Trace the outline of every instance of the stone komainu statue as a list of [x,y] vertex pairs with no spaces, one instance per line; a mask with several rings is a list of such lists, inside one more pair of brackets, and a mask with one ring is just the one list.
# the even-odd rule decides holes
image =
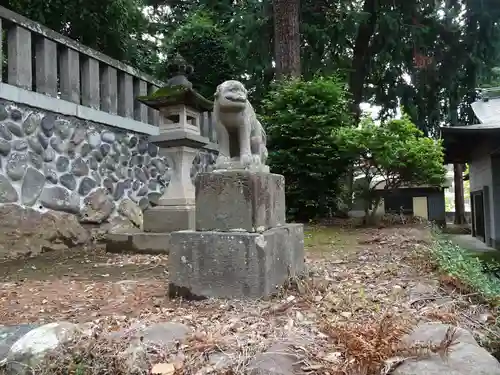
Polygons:
[[268,172],[269,168],[266,163],[268,153],[266,146],[266,134],[261,124],[257,118],[254,110],[247,97],[247,90],[241,82],[233,80],[229,80],[224,82],[218,86],[215,94],[214,111],[214,117],[217,137],[219,144],[219,154],[215,164],[215,169],[237,169],[241,168]]

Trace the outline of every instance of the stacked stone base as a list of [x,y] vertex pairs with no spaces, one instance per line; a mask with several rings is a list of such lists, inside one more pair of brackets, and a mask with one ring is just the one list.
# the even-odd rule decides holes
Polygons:
[[198,231],[182,231],[171,233],[170,242],[169,271],[169,296],[192,299],[207,298],[258,298],[274,294],[291,277],[297,276],[304,271],[304,237],[302,224],[287,224],[267,230],[262,233]]
[[190,299],[209,298],[259,298],[273,295],[291,277],[297,277],[304,270],[304,241],[303,226],[299,224],[286,224],[285,219],[284,177],[280,175],[263,172],[256,172],[240,170],[220,170],[208,173],[200,173],[196,178],[196,231],[180,231],[171,233],[170,242],[169,271],[169,296],[174,297],[182,297]]
[[147,233],[143,232],[131,233],[123,232],[125,233],[108,233],[106,240],[106,251],[112,253],[148,254],[154,255],[161,254],[169,254],[170,233]]

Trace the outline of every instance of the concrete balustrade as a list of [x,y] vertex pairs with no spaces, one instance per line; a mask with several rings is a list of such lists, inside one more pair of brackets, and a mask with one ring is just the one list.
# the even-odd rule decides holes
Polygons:
[[[0,42],[0,63],[5,60],[8,66],[6,77],[0,77],[0,98],[48,110],[55,110],[59,113],[155,136],[162,121],[159,113],[136,100],[137,97],[147,95],[164,86],[164,83],[123,63],[85,46],[3,7],[0,6],[0,32],[6,36],[7,48],[2,49]],[[202,134],[214,142],[213,131],[210,114],[205,113],[202,120]],[[48,98],[62,101],[57,104]],[[43,94],[43,98],[35,94]],[[29,92],[19,92],[19,89]]]

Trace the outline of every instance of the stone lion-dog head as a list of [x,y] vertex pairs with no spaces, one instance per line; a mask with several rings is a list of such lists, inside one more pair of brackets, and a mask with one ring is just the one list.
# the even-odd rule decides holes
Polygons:
[[215,99],[221,111],[229,111],[231,112],[236,111],[240,111],[246,109],[249,103],[248,100],[248,94],[247,90],[241,82],[234,80],[228,80],[217,86],[215,94]]

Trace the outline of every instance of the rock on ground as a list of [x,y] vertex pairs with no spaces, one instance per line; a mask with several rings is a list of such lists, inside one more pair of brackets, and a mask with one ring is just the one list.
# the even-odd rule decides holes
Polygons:
[[300,359],[298,355],[290,350],[290,344],[285,342],[283,343],[279,342],[270,346],[269,349],[262,353],[257,354],[248,364],[247,370],[249,375],[292,375],[296,373],[300,373]]
[[19,339],[27,333],[32,330],[38,327],[38,325],[30,324],[20,324],[22,325],[8,326],[0,326],[0,361],[6,358],[9,352],[12,345]]
[[[436,354],[424,359],[416,360],[407,360],[393,371],[393,375],[500,375],[500,363],[490,354],[484,349],[479,346],[470,332],[461,328],[456,328],[456,340],[457,344],[452,346],[448,357],[443,361],[440,356]],[[445,336],[447,331],[450,326],[445,324],[437,323],[427,323],[417,327],[412,334],[405,338],[406,343],[411,344],[417,342],[439,344]]]
[[88,242],[90,238],[89,233],[78,222],[77,218],[73,215],[55,211],[43,213],[30,208],[24,208],[18,205],[12,204],[0,206],[0,257],[12,257],[36,255],[45,251],[65,249],[84,244]]
[[48,351],[55,349],[60,345],[73,339],[78,334],[83,333],[78,325],[65,321],[46,324],[37,328],[31,330],[18,339],[11,347],[5,359],[5,370],[8,375],[18,375],[28,374],[30,369],[38,364]]

